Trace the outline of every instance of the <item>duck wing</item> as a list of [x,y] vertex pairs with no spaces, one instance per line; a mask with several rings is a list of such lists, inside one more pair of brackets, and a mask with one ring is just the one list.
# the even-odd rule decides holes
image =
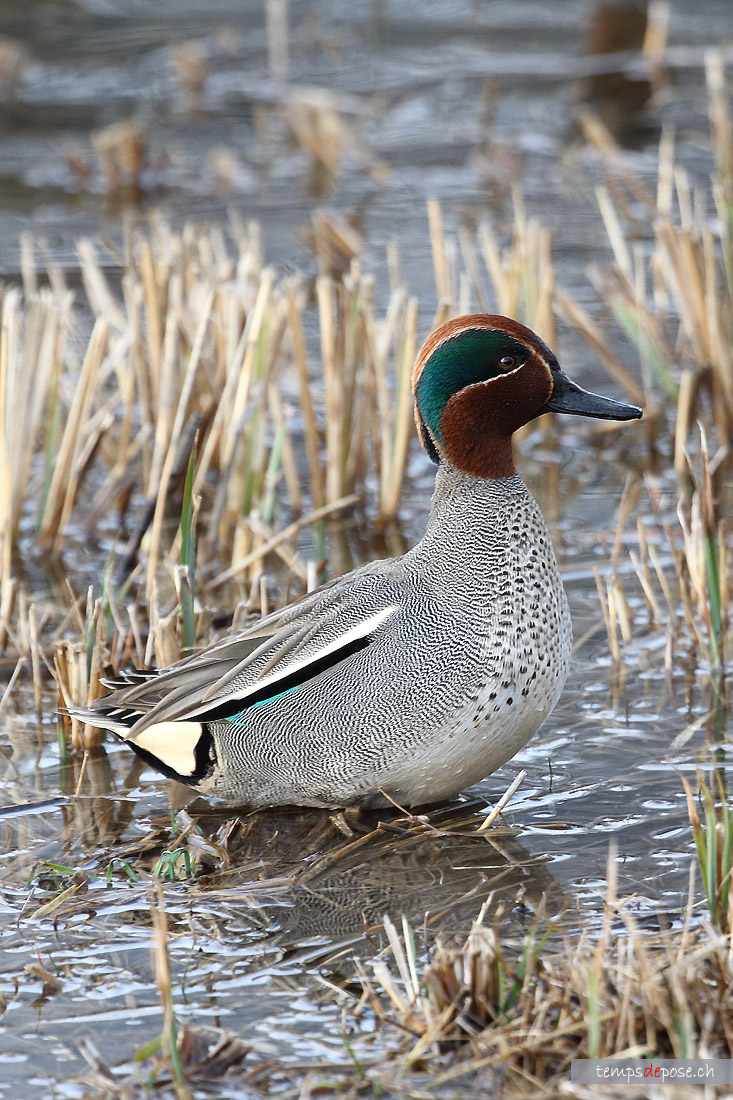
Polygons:
[[257,704],[276,697],[327,671],[373,642],[380,631],[401,606],[404,588],[393,560],[373,563],[326,585],[284,609],[269,616],[240,633],[223,638],[207,648],[160,671],[132,672],[104,682],[114,691],[86,708],[77,708],[72,713],[88,723],[112,730],[129,740],[158,723],[187,722],[203,723],[231,717]]

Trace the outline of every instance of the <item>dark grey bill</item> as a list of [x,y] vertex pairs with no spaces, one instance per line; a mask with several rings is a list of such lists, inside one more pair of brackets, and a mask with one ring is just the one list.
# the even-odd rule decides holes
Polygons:
[[642,409],[638,407],[601,396],[586,390],[579,386],[560,370],[553,369],[554,388],[551,398],[540,410],[540,414],[547,412],[569,413],[596,418],[623,421],[642,417]]

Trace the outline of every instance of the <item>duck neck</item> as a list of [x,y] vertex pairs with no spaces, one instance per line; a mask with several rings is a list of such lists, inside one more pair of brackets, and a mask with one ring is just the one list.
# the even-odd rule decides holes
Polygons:
[[547,534],[537,505],[519,476],[515,474],[500,478],[479,478],[443,462],[438,467],[430,515],[424,537],[411,553],[422,574],[428,574],[437,569],[444,578],[447,562],[450,574],[458,584],[477,592],[487,586],[497,585],[499,577],[509,566],[518,549],[520,523],[517,517],[530,518],[535,531],[540,528]]
[[480,440],[472,445],[470,439],[462,439],[460,450],[454,445],[451,453],[451,464],[454,469],[472,476],[476,480],[502,480],[516,476],[511,438],[510,434],[503,435],[497,434],[490,441]]
[[525,485],[512,466],[511,471],[500,477],[477,476],[444,461],[438,466],[426,535],[435,529],[436,533],[449,531],[456,522],[461,523],[461,516],[474,515],[480,521],[500,512],[507,499],[515,499],[519,496],[525,500],[532,499]]

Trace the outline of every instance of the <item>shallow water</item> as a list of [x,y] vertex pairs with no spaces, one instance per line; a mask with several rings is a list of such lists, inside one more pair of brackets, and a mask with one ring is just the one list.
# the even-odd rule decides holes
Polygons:
[[[230,208],[261,221],[266,254],[279,265],[313,271],[314,261],[298,232],[322,204],[353,215],[367,242],[363,263],[386,285],[384,245],[398,239],[405,279],[429,316],[435,303],[424,200],[437,194],[451,225],[491,213],[499,227],[511,224],[511,186],[519,177],[529,210],[555,231],[559,279],[582,300],[592,299],[583,267],[606,254],[590,192],[593,168],[573,144],[579,78],[603,68],[583,47],[591,6],[565,0],[453,5],[449,23],[439,3],[291,4],[290,76],[295,82],[332,89],[368,153],[347,146],[332,186],[316,196],[307,156],[289,141],[281,110],[282,90],[267,74],[265,25],[260,4],[218,0],[205,6],[175,2],[80,4],[37,1],[0,10],[0,32],[23,42],[28,52],[24,81],[4,89],[0,149],[0,271],[13,279],[19,270],[18,234],[28,229],[45,238],[54,260],[75,271],[74,240],[81,234],[120,235],[123,218],[162,208],[176,223],[189,216],[221,220]],[[191,883],[165,885],[176,1012],[195,1025],[229,1028],[253,1046],[246,1063],[348,1065],[339,1001],[323,982],[348,982],[354,955],[375,956],[384,912],[435,933],[464,934],[490,892],[502,907],[501,928],[509,941],[519,938],[541,908],[568,934],[595,927],[602,911],[609,843],[618,845],[619,894],[632,894],[640,922],[676,921],[685,902],[693,852],[680,773],[691,775],[713,747],[723,770],[730,755],[704,674],[693,668],[664,673],[664,636],[647,640],[621,682],[611,664],[592,571],[608,563],[624,471],[603,452],[592,466],[569,430],[557,465],[542,464],[541,440],[525,442],[523,470],[552,525],[580,644],[566,693],[540,735],[510,764],[466,794],[466,806],[430,816],[437,833],[398,821],[380,830],[377,817],[357,821],[347,839],[325,814],[303,811],[247,817],[224,851],[224,815],[202,815],[202,839],[212,841],[212,869]],[[146,876],[172,838],[167,783],[134,765],[125,747],[111,743],[99,759],[60,764],[50,689],[38,721],[25,689],[11,696],[0,723],[0,1011],[0,1097],[81,1096],[79,1039],[91,1039],[111,1067],[126,1062],[161,1029],[160,1003],[151,967],[150,883],[129,881],[120,860]],[[729,3],[676,4],[669,33],[675,56],[664,115],[678,124],[678,152],[694,177],[710,171],[701,70],[703,48],[730,38]],[[140,120],[148,150],[138,184],[107,192],[90,142],[93,131],[129,116]],[[201,94],[187,95],[171,72],[168,49],[175,40],[197,41],[210,69]],[[401,521],[401,537],[409,544],[420,534],[432,486],[429,464],[414,461]],[[491,843],[472,835],[478,808],[496,801],[521,766],[528,776]],[[652,179],[662,103],[634,114],[634,168]],[[345,555],[357,562],[375,551],[351,529],[344,532]],[[367,1017],[351,1039],[360,1058],[374,1058]],[[568,342],[580,379],[592,369],[581,350]],[[51,580],[27,547],[40,592]],[[211,1089],[225,1096],[250,1095],[229,1083]],[[77,879],[42,862],[82,870]],[[40,964],[57,980],[45,983]]]
[[[529,212],[557,234],[555,258],[563,282],[589,297],[582,269],[605,253],[585,162],[577,144],[576,110],[587,101],[602,110],[604,88],[597,75],[627,65],[633,92],[623,100],[627,127],[618,136],[634,146],[633,167],[652,178],[661,119],[676,125],[679,155],[693,175],[704,179],[712,163],[701,139],[709,127],[702,75],[705,48],[732,45],[728,0],[673,4],[670,23],[668,84],[650,101],[648,87],[633,84],[639,64],[632,51],[612,59],[587,52],[599,18],[586,0],[455,2],[446,20],[443,6],[430,0],[307,3],[290,0],[289,77],[295,87],[326,90],[343,117],[342,158],[332,180],[314,179],[309,157],[288,134],[283,87],[268,75],[263,5],[257,0],[213,0],[204,9],[190,0],[161,0],[154,7],[134,2],[80,3],[34,0],[21,6],[2,4],[0,32],[25,49],[24,78],[15,86],[5,78],[0,134],[0,271],[18,272],[18,237],[25,228],[44,238],[60,264],[76,267],[74,243],[82,233],[118,236],[121,222],[134,211],[164,210],[175,220],[192,217],[221,220],[230,209],[261,222],[268,259],[307,270],[313,259],[298,237],[314,209],[326,206],[351,216],[369,242],[365,263],[383,278],[385,243],[398,240],[406,283],[426,307],[433,281],[424,200],[439,196],[449,225],[491,214],[499,227],[511,225],[511,188],[520,182]],[[103,127],[125,120],[139,124],[145,148],[135,186],[120,178],[118,189],[108,187],[92,136]],[[185,90],[171,47],[193,42],[207,69],[200,93]],[[618,43],[597,30],[603,44],[618,51]]]

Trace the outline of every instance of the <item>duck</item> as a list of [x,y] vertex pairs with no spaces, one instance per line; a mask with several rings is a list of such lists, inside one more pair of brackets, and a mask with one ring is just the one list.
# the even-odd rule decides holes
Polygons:
[[437,469],[429,517],[423,538],[402,556],[373,561],[319,587],[296,602],[166,668],[129,671],[103,682],[112,692],[73,714],[93,726],[112,731],[153,769],[224,805],[257,808],[296,805],[329,809],[397,805],[410,808],[446,801],[488,776],[522,749],[551,713],[567,680],[572,642],[571,619],[551,540],[538,506],[516,471],[511,437],[522,426],[548,412],[621,421],[642,417],[642,409],[581,388],[562,371],[553,352],[530,328],[508,317],[479,313],[453,318],[430,333],[416,357],[412,379],[415,421],[421,445]]

